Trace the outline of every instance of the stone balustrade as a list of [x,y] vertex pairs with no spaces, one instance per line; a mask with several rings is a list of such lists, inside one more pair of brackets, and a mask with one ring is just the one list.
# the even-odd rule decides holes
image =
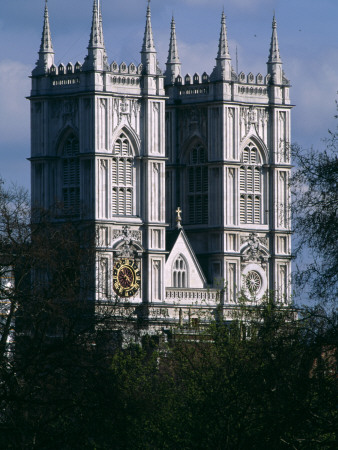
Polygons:
[[197,303],[202,305],[205,304],[216,304],[219,300],[219,290],[215,289],[201,289],[179,288],[166,288],[166,300],[167,302],[187,304],[193,304]]

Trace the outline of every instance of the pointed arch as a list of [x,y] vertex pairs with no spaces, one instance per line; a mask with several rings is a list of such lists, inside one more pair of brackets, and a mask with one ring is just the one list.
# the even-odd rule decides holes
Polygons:
[[67,215],[78,216],[80,212],[80,163],[79,159],[80,147],[78,136],[76,132],[73,128],[68,126],[63,131],[58,140],[58,145],[57,149],[61,162],[60,166],[62,183],[61,192],[62,203],[63,209],[63,213]]
[[56,153],[58,156],[62,156],[63,149],[65,142],[69,137],[70,135],[74,135],[74,136],[79,142],[79,134],[77,128],[68,125],[62,129],[58,134],[56,141]]
[[139,147],[136,134],[128,127],[123,126],[117,130],[114,134],[112,153],[112,212],[113,216],[131,216],[136,215],[136,191],[137,181],[139,177],[139,163],[135,158],[139,153]]
[[249,133],[243,140],[241,144],[241,155],[246,146],[248,146],[251,141],[255,146],[259,152],[261,156],[262,164],[267,164],[269,160],[269,153],[267,148],[265,144],[261,138],[254,134]]
[[187,211],[185,222],[193,225],[200,224],[208,224],[208,209],[209,201],[208,194],[209,186],[208,163],[208,152],[207,147],[201,138],[195,135],[187,142],[183,154],[182,162],[185,163],[185,176],[182,178],[184,183],[182,191],[184,198],[181,203],[184,205],[184,210]]
[[141,143],[139,138],[135,131],[131,128],[125,124],[124,125],[117,128],[114,132],[112,137],[113,147],[113,152],[114,150],[114,146],[116,141],[120,138],[121,134],[124,134],[126,137],[130,142],[133,153],[132,157],[133,156],[140,156],[140,149]]
[[244,142],[240,157],[241,164],[240,171],[240,203],[239,207],[240,211],[240,224],[255,224],[259,225],[265,223],[265,205],[266,199],[264,194],[266,190],[266,171],[263,167],[265,160],[265,156],[255,138],[252,137]]
[[183,254],[179,253],[175,259],[174,260],[172,266],[172,286],[175,287],[180,288],[184,288],[189,287],[189,279],[188,281],[189,268],[187,260]]
[[179,157],[181,162],[183,163],[187,163],[189,159],[189,153],[191,149],[192,148],[196,146],[201,146],[205,149],[207,154],[207,143],[203,140],[199,134],[195,134],[192,136],[183,143],[181,151]]

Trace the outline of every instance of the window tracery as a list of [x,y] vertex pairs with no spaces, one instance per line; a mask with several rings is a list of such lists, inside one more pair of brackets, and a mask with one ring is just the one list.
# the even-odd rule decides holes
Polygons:
[[63,205],[65,214],[78,215],[80,207],[80,178],[79,149],[79,139],[72,133],[67,139],[63,145],[62,158],[63,184],[62,191]]
[[130,142],[125,133],[121,133],[119,137],[116,139],[113,150],[112,167],[112,209],[113,215],[133,215],[134,203],[134,164],[132,147]]
[[263,174],[262,169],[262,161],[258,150],[252,142],[243,150],[240,171],[240,224],[259,224],[263,223],[262,210],[263,203],[262,184],[262,178]]
[[192,148],[189,154],[188,166],[187,170],[188,174],[187,180],[188,184],[188,212],[189,210],[188,219],[190,224],[208,224],[208,177],[207,150],[201,145],[197,145]]
[[187,266],[185,261],[181,255],[179,255],[174,262],[173,267],[173,287],[182,288],[188,287],[187,286]]

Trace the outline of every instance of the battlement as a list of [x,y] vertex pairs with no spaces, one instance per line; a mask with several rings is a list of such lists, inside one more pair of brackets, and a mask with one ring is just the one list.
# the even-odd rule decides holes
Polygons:
[[[57,66],[53,64],[47,69],[45,74],[41,80],[42,86],[39,80],[39,75],[36,81],[35,88],[43,86],[48,89],[51,88],[59,88],[78,89],[81,85],[85,86],[87,83],[84,77],[86,73],[93,72],[90,70],[88,72],[80,62],[72,63],[70,62],[66,65],[61,63]],[[109,86],[121,86],[133,88],[140,88],[143,69],[143,64],[136,65],[133,62],[128,65],[124,62],[118,65],[115,60],[103,71],[107,76],[105,77],[106,89]]]
[[[174,84],[167,85],[168,88],[172,87],[176,93],[174,97],[185,102],[197,101],[199,96],[203,101],[207,100],[211,101],[216,99],[223,95],[220,90],[220,83],[224,83],[216,77],[214,70],[210,75],[205,72],[201,75],[197,72],[192,76],[188,72],[183,78],[180,74],[176,78]],[[225,90],[227,99],[235,101],[247,101],[261,103],[269,103],[269,88],[271,85],[271,74],[264,76],[259,72],[256,76],[251,72],[246,75],[244,72],[236,73],[232,71],[231,81],[224,82],[228,86]],[[283,74],[283,84],[278,88],[282,91],[288,91],[290,84]],[[288,101],[288,95],[286,92],[280,95]]]
[[143,70],[143,66],[144,65],[140,64],[137,66],[133,63],[132,63],[128,65],[124,62],[123,62],[119,65],[114,61],[110,66],[110,70],[115,74],[137,74],[141,75]]
[[[128,65],[124,62],[119,64],[115,61],[109,66],[110,70],[106,70],[106,72],[111,72],[115,74],[132,75],[141,75],[143,70],[143,66],[144,65],[140,64],[136,66],[133,62]],[[47,73],[53,76],[75,74],[83,71],[83,65],[77,61],[74,65],[71,61],[66,65],[61,63],[57,66],[53,64],[48,70]]]
[[[260,72],[255,77],[251,71],[247,76],[244,72],[240,72],[238,75],[234,72],[232,72],[232,82],[236,82],[240,84],[253,86],[256,85],[257,87],[262,86],[266,87],[270,84],[271,76],[272,75],[268,74],[264,77]],[[188,72],[184,77],[178,75],[175,80],[175,86],[189,86],[209,83],[218,81],[220,81],[214,78],[213,73],[209,76],[205,71],[201,76],[196,72],[192,77]],[[283,76],[283,85],[289,86],[289,81]],[[242,88],[241,92],[244,92]]]

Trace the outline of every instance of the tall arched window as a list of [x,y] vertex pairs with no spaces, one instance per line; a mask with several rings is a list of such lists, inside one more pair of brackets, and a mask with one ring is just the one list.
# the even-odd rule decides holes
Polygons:
[[187,266],[185,261],[182,257],[180,254],[174,262],[173,267],[173,287],[183,288],[187,287]]
[[63,184],[62,191],[63,205],[65,214],[78,215],[80,211],[80,178],[79,149],[79,141],[73,132],[68,137],[63,146],[62,157]]
[[113,150],[112,169],[112,209],[113,215],[133,215],[134,201],[134,188],[133,184],[134,180],[134,169],[133,171],[134,164],[132,147],[127,135],[122,132],[115,142]]
[[263,216],[262,209],[263,205],[262,192],[262,186],[263,182],[262,175],[262,161],[258,150],[251,142],[244,150],[242,154],[240,173],[240,224],[263,224]]
[[188,174],[187,180],[188,186],[188,219],[190,224],[208,224],[208,175],[207,154],[207,150],[201,145],[196,145],[190,150],[187,168]]

